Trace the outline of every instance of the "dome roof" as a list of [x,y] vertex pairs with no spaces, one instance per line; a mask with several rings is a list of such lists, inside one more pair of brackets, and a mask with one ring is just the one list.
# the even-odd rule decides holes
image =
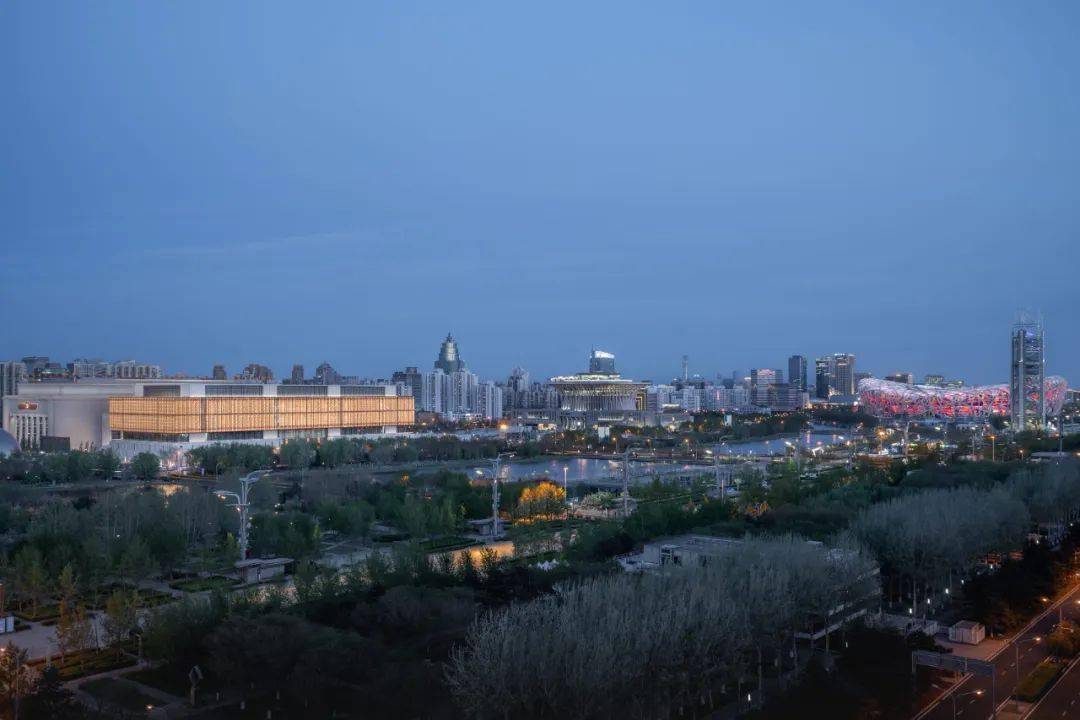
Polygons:
[[19,451],[19,444],[15,437],[11,435],[7,430],[0,429],[0,457],[4,457]]

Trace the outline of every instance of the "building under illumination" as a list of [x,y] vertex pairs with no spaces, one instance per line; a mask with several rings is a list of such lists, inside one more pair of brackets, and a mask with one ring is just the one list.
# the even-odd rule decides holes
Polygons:
[[396,385],[300,385],[229,381],[188,380],[112,381],[99,380],[94,382],[28,383],[21,385],[16,395],[3,398],[3,425],[27,450],[39,447],[97,449],[108,446],[124,459],[145,451],[168,456],[202,445],[223,442],[245,442],[274,445],[291,438],[325,439],[350,435],[392,433],[415,422],[412,395],[399,395]]
[[1060,410],[1060,403],[1056,409],[1048,407],[1044,374],[1044,329],[1041,321],[1022,313],[1013,328],[1011,339],[1010,392],[1012,399],[1010,417],[1013,430],[1037,430],[1046,426],[1048,415],[1056,415]]
[[[976,421],[995,415],[1010,416],[1013,403],[1009,386],[1005,384],[959,388],[901,383],[867,378],[859,383],[859,402],[863,409],[880,418]],[[1048,412],[1057,413],[1065,399],[1066,381],[1062,377],[1053,376],[1045,379],[1042,394],[1045,398]]]
[[594,412],[629,411],[637,410],[637,396],[645,385],[623,377],[616,372],[614,355],[603,351],[593,350],[589,358],[589,372],[553,377],[550,382],[558,390],[560,410],[564,411],[585,413]]

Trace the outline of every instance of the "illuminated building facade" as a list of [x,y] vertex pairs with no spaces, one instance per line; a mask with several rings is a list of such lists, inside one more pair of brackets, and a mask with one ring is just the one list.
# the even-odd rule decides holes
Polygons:
[[562,411],[587,413],[594,412],[632,411],[637,409],[637,398],[645,384],[621,377],[615,370],[615,355],[604,351],[594,350],[589,355],[589,372],[551,378],[551,385],[555,387],[559,396],[559,406]]
[[414,401],[411,394],[399,395],[395,385],[303,385],[247,383],[208,383],[204,381],[147,385],[133,397],[110,397],[108,403],[108,422],[112,446],[124,455],[143,450],[142,443],[167,443],[189,445],[218,442],[258,442],[273,443],[299,437],[318,439],[363,434],[394,433],[400,427],[414,424]]
[[[859,402],[864,409],[879,418],[949,420],[981,420],[993,415],[1008,416],[1011,411],[1011,392],[1007,384],[953,388],[924,385],[915,385],[868,378],[859,383]],[[1058,412],[1064,400],[1067,383],[1062,377],[1053,376],[1045,379],[1043,393],[1048,411]]]
[[1039,320],[1022,315],[1014,326],[1011,337],[1010,390],[1013,400],[1010,415],[1011,424],[1015,431],[1045,428],[1048,415],[1056,415],[1060,410],[1060,405],[1055,409],[1049,408],[1045,391],[1044,370],[1044,328]]

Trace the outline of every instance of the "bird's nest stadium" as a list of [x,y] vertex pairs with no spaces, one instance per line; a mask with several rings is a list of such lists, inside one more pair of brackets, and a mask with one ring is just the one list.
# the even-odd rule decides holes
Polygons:
[[[863,379],[858,386],[859,403],[869,413],[880,418],[955,420],[977,420],[996,415],[1010,415],[1010,389],[1007,384],[951,388],[923,385],[913,385],[876,379]],[[1060,412],[1066,394],[1067,384],[1063,377],[1051,376],[1044,380],[1044,392],[1046,415],[1053,416]]]

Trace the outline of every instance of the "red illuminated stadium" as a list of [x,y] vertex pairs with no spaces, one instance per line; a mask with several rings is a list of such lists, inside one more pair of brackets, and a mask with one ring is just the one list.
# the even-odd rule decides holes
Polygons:
[[[909,384],[873,379],[864,379],[858,384],[859,404],[870,413],[881,418],[960,420],[986,418],[992,415],[1008,416],[1010,409],[1010,390],[1007,384],[953,388]],[[1052,416],[1058,413],[1064,401],[1067,385],[1063,378],[1056,376],[1046,377],[1044,389],[1047,416]]]

